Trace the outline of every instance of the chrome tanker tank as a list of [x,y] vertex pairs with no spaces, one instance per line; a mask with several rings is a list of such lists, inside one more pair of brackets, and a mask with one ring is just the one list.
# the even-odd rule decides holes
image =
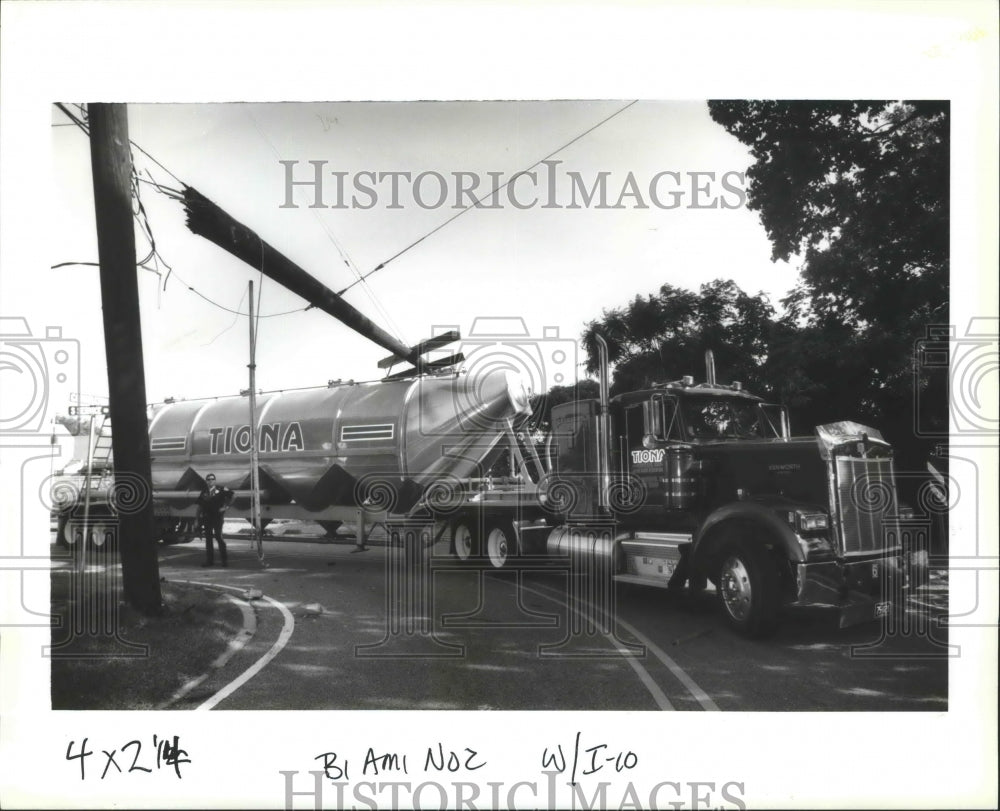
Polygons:
[[[271,504],[294,502],[310,511],[359,503],[366,485],[377,480],[392,485],[397,511],[407,510],[427,485],[446,477],[465,478],[484,475],[483,465],[498,450],[508,419],[531,412],[521,380],[507,372],[495,371],[481,376],[445,375],[266,394],[257,397],[256,427],[262,488]],[[199,489],[204,475],[213,471],[221,483],[237,491],[249,488],[251,440],[248,396],[165,404],[155,412],[149,427],[154,491],[185,491]]]

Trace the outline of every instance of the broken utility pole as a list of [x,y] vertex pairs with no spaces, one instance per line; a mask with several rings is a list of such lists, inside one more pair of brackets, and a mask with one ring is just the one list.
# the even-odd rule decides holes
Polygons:
[[103,315],[115,473],[115,492],[118,509],[118,538],[125,596],[135,609],[147,614],[160,613],[162,603],[154,531],[150,458],[131,192],[132,166],[125,104],[94,103],[89,105],[90,138]]

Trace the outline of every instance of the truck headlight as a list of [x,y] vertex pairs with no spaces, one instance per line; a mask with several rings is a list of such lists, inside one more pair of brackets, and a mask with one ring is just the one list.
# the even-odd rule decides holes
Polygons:
[[827,529],[829,524],[828,517],[825,513],[814,513],[810,514],[799,514],[798,521],[800,531],[806,532],[810,532]]

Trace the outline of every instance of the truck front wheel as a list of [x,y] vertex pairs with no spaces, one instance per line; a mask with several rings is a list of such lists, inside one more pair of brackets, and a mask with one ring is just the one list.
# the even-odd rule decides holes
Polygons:
[[779,597],[779,580],[777,568],[762,544],[749,540],[741,540],[729,543],[723,551],[719,573],[719,593],[724,615],[729,625],[742,634],[752,637],[762,637],[774,632],[778,623]]

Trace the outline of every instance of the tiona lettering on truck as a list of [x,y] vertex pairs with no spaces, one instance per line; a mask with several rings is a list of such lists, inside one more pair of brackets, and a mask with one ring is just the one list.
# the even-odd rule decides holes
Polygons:
[[[298,421],[283,425],[278,422],[260,425],[258,432],[258,448],[261,452],[278,451],[300,451],[305,449],[303,431]],[[219,454],[240,453],[251,453],[252,435],[250,425],[215,427],[209,429],[210,441],[209,453],[213,455]]]

